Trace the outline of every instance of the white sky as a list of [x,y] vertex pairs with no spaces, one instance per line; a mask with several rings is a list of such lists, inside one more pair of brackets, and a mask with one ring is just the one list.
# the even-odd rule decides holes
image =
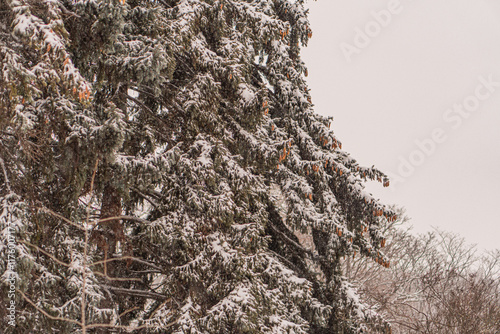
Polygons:
[[[362,164],[368,166],[374,165],[384,172],[398,176],[405,174],[398,183],[393,176],[390,188],[384,188],[378,183],[369,184],[368,190],[387,204],[395,204],[405,207],[417,232],[429,231],[434,226],[460,234],[483,249],[499,248],[500,226],[499,212],[500,206],[500,62],[500,2],[492,0],[417,1],[343,0],[323,0],[316,2],[309,1],[313,37],[302,54],[309,71],[308,79],[316,112],[334,117],[332,127],[343,143],[343,148]],[[499,84],[492,93],[481,87],[479,91],[482,100],[467,119],[455,112],[446,114],[447,110],[466,101],[473,107],[477,87],[481,85],[480,76],[486,79],[490,76]],[[364,30],[366,26],[374,30],[367,46],[359,49],[359,53],[351,55],[349,62],[341,49],[342,42],[355,46],[356,28]],[[424,156],[415,141],[432,138],[432,131],[439,128],[446,140],[436,144],[434,152]],[[370,12],[389,9],[391,2],[399,5],[384,28],[378,23]],[[401,159],[410,160],[418,164],[410,175],[401,171]]]

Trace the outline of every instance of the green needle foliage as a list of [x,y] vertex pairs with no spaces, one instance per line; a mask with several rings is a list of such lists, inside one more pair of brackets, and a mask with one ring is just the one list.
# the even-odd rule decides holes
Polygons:
[[[357,253],[389,266],[380,249],[384,242],[380,222],[395,219],[394,213],[362,190],[367,178],[388,185],[386,176],[374,168],[364,168],[345,152],[330,126],[332,120],[315,114],[305,79],[307,71],[299,53],[312,34],[303,0],[158,0],[0,0],[0,168],[0,226],[4,238],[10,229],[16,238],[17,328],[1,322],[7,333],[102,333],[132,330],[142,333],[334,333],[389,332],[389,325],[361,301],[341,271],[342,258]],[[0,242],[2,289],[8,289],[7,239]],[[4,315],[9,301],[5,293],[0,311]]]

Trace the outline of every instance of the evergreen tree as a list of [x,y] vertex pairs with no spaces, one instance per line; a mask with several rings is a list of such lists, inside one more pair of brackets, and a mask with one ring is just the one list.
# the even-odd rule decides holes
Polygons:
[[[385,266],[389,265],[380,250],[385,240],[379,226],[384,219],[394,220],[394,213],[362,190],[367,178],[389,185],[386,176],[374,168],[362,167],[342,149],[342,144],[330,128],[331,119],[315,114],[304,76],[308,73],[299,53],[312,34],[303,0],[244,1],[180,0],[0,0],[0,52],[1,66],[0,105],[1,228],[4,238],[0,246],[3,289],[8,289],[7,234],[14,231],[17,260],[17,327],[1,326],[11,332],[106,332],[110,328],[137,329],[145,333],[354,333],[389,330],[389,325],[362,304],[341,271],[342,258],[357,252]],[[0,313],[7,314],[8,298],[4,297]],[[309,247],[296,236],[305,235],[313,242]]]

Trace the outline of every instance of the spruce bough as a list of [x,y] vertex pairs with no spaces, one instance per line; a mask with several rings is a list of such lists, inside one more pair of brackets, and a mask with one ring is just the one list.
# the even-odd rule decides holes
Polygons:
[[[303,1],[184,0],[180,1],[5,0],[0,3],[0,56],[2,60],[0,89],[1,227],[5,234],[9,222],[16,234],[18,327],[1,326],[12,333],[21,331],[73,333],[77,331],[103,333],[113,327],[145,333],[334,333],[389,332],[391,326],[359,300],[355,291],[341,272],[343,258],[360,254],[388,267],[381,248],[385,241],[379,226],[383,220],[395,220],[395,214],[362,190],[367,178],[388,185],[386,176],[374,168],[364,168],[345,152],[330,126],[332,120],[314,113],[305,78],[307,71],[299,52],[312,35]],[[2,239],[2,289],[7,289],[7,242]]]

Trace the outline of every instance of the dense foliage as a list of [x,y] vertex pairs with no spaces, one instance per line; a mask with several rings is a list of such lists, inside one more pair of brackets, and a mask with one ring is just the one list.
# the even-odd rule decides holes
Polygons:
[[[0,307],[3,328],[9,333],[46,333],[103,332],[136,328],[140,333],[353,333],[390,330],[388,323],[358,300],[357,294],[342,273],[342,258],[357,253],[385,266],[389,265],[380,250],[385,240],[380,228],[382,220],[394,220],[394,213],[364,192],[363,184],[368,178],[389,185],[385,175],[375,169],[362,167],[342,149],[342,144],[330,128],[331,119],[315,114],[304,76],[308,74],[299,51],[312,35],[303,1],[283,0],[158,0],[0,0],[0,186],[1,270],[4,290],[8,287],[7,234],[16,235],[17,319],[15,328],[6,323],[7,294]],[[309,236],[312,245],[301,243],[298,234]]]

